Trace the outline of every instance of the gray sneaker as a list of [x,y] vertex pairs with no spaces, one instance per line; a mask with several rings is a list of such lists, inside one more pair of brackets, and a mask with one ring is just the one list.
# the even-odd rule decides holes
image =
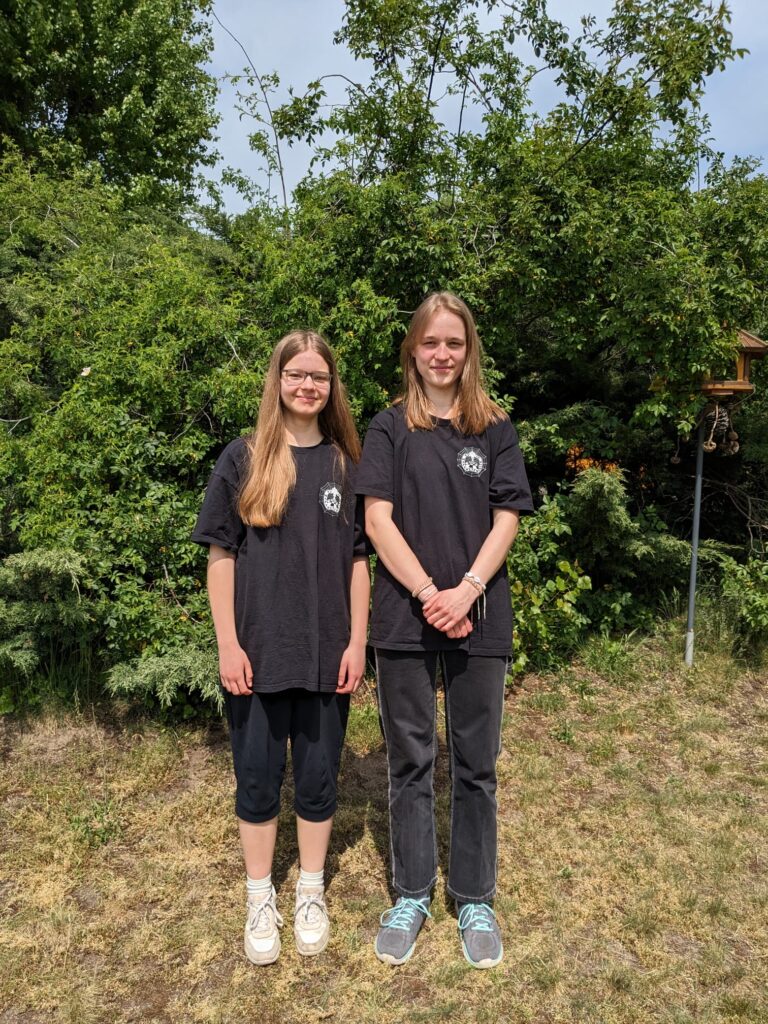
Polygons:
[[380,916],[380,927],[375,943],[375,953],[380,961],[393,965],[399,965],[404,963],[412,956],[417,936],[426,918],[431,917],[428,897],[418,900],[400,896],[394,906]]
[[483,969],[495,967],[500,963],[503,957],[503,947],[499,927],[493,910],[488,903],[467,903],[459,906],[458,923],[465,958],[473,967]]

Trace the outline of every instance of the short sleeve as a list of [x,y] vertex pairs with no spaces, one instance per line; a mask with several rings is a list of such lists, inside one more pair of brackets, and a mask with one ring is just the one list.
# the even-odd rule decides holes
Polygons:
[[376,415],[371,422],[365,436],[362,458],[357,470],[355,490],[357,494],[371,496],[394,502],[394,420],[390,409]]
[[523,511],[534,511],[531,493],[516,430],[509,419],[506,417],[490,429],[494,432],[495,451],[492,446],[493,457],[492,472],[489,487],[489,500],[491,508],[505,508]]
[[203,502],[192,537],[193,541],[206,546],[215,545],[236,554],[246,536],[246,528],[237,511],[237,504],[241,469],[247,450],[243,440],[239,439],[227,447],[218,459],[208,483]]
[[358,495],[356,499],[355,509],[354,528],[353,557],[358,558],[364,557],[368,558],[373,552],[373,548],[365,532],[365,513],[364,500],[362,496]]

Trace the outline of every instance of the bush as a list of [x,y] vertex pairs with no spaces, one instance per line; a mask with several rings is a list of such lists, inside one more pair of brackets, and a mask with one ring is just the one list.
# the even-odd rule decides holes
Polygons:
[[522,517],[519,535],[507,562],[511,580],[515,621],[513,671],[552,669],[577,647],[589,620],[582,610],[584,599],[592,583],[577,564],[565,558],[565,542],[571,531],[556,500],[545,499],[544,504],[534,515]]
[[600,630],[620,630],[651,627],[664,596],[685,586],[690,559],[690,544],[672,536],[651,505],[634,519],[628,509],[629,500],[622,473],[589,468],[579,474],[567,495],[562,498],[563,516],[570,529],[565,548],[571,559],[582,565],[592,580],[594,590],[586,597],[583,609],[593,628]]
[[768,559],[754,556],[742,565],[728,556],[722,556],[722,593],[735,623],[735,632],[746,650],[752,653],[760,653],[765,649],[768,632]]
[[92,672],[94,638],[98,635],[103,617],[103,607],[90,593],[90,582],[84,558],[75,552],[61,549],[38,549],[9,555],[0,565],[0,710],[7,712],[30,701],[25,692],[31,679],[42,676],[51,681],[68,674],[85,683]]

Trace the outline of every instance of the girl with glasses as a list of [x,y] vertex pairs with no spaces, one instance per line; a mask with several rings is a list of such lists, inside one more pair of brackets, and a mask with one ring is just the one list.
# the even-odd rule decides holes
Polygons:
[[337,799],[336,782],[351,696],[363,679],[370,585],[362,506],[356,504],[354,480],[361,447],[331,350],[319,333],[298,330],[281,339],[272,353],[255,431],[228,444],[214,468],[192,538],[209,547],[208,586],[237,779],[236,810],[246,871],[247,911],[244,940],[246,956],[255,964],[270,964],[279,957],[281,919],[271,876],[288,739],[291,744],[300,871],[294,907],[294,931],[297,950],[306,956],[322,952],[329,939],[329,918],[324,896],[324,866]]
[[492,904],[496,885],[496,760],[499,752],[506,670],[512,642],[512,616],[505,560],[517,533],[520,513],[533,507],[515,430],[506,414],[489,398],[482,385],[480,340],[470,310],[457,296],[446,292],[430,295],[414,313],[401,350],[403,389],[400,400],[373,418],[367,431],[356,491],[365,497],[367,533],[378,555],[374,590],[370,642],[376,651],[379,705],[388,756],[392,883],[399,899],[382,917],[374,951],[381,961],[397,966],[411,957],[419,930],[427,917],[438,866],[433,776],[436,753],[436,681],[438,669],[443,681],[451,779],[451,824],[447,890],[456,903],[462,949],[468,962],[479,969],[496,966],[504,953]]

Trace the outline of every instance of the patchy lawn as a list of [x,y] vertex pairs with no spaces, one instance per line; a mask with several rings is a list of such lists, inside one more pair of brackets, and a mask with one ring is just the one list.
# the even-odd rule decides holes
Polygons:
[[[768,702],[763,678],[714,653],[688,673],[679,664],[679,653],[658,641],[634,645],[595,640],[582,659],[555,677],[528,677],[509,694],[500,771],[499,913],[505,939],[506,959],[496,971],[472,971],[460,953],[454,913],[441,886],[411,962],[394,969],[378,963],[371,950],[380,912],[388,906],[386,768],[370,689],[356,700],[342,772],[342,796],[327,873],[333,935],[326,953],[306,959],[296,953],[289,921],[297,857],[288,791],[274,875],[286,921],[281,959],[269,968],[252,968],[242,953],[244,886],[233,815],[233,784],[226,732],[218,725],[166,728],[122,714],[110,721],[107,712],[0,722],[0,894],[4,911],[0,917],[0,1024],[119,1022],[353,1022],[663,1022],[674,1024],[768,1020]],[[445,863],[448,816],[446,755],[443,746],[438,768],[441,857]]]

